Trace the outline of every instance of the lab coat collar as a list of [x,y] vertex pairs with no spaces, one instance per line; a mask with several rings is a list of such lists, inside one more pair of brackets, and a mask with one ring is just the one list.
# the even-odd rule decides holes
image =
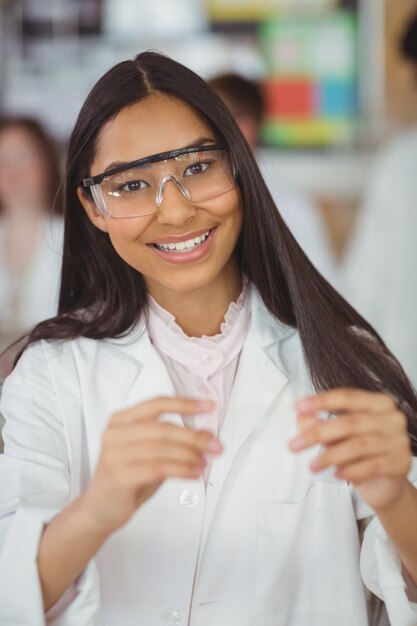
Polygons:
[[279,341],[293,335],[297,330],[279,321],[271,314],[265,305],[258,291],[252,286],[252,320],[251,329],[253,333],[262,347],[266,348]]
[[[129,370],[121,367],[123,375],[119,382],[122,388],[123,406],[133,406],[155,397],[162,396],[175,396],[175,391],[173,385],[164,363],[152,344],[146,326],[146,317],[144,313],[134,328],[127,334],[123,336],[106,340],[106,344],[111,348],[116,350],[127,356],[134,366]],[[165,420],[183,426],[183,421],[179,415],[171,415]]]

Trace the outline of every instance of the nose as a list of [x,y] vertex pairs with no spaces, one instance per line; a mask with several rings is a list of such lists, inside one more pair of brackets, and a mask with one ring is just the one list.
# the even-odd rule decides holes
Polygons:
[[167,182],[172,181],[177,187],[181,192],[186,199],[190,201],[190,195],[187,189],[177,176],[173,175],[165,175],[160,181],[157,191],[155,201],[158,208],[161,206],[163,199],[164,192]]
[[156,218],[160,224],[170,224],[181,225],[193,217],[197,210],[189,200],[189,194],[187,190],[176,177],[170,176],[166,176],[161,180],[155,201],[158,208]]

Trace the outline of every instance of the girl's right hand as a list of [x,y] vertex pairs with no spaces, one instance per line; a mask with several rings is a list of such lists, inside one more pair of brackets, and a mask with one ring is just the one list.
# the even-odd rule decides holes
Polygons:
[[193,430],[158,420],[160,414],[173,413],[187,415],[210,412],[213,408],[213,402],[177,397],[158,397],[113,415],[103,437],[103,444],[96,470],[88,488],[81,497],[84,511],[100,531],[111,533],[125,524],[139,507],[153,495],[166,478],[197,479],[205,467],[205,454],[217,455],[222,452],[222,445],[210,432]]

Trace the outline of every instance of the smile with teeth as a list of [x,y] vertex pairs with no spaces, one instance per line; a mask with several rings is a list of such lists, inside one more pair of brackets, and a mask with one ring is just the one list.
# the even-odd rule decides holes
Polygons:
[[208,231],[199,236],[189,240],[175,243],[169,243],[165,244],[159,243],[154,245],[156,248],[162,251],[175,253],[178,252],[188,252],[198,247],[203,244],[208,237],[211,231],[209,229]]

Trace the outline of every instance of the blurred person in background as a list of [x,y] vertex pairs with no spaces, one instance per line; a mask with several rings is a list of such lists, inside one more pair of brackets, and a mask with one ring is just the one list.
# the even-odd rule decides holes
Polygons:
[[[356,229],[348,249],[343,268],[346,282],[345,295],[364,317],[368,319],[400,361],[413,383],[417,386],[417,292],[416,288],[417,256],[417,127],[396,139],[382,151],[376,160],[358,219]],[[415,66],[417,82],[417,13],[406,29],[401,41],[402,54]]]
[[[281,180],[274,171],[272,163],[268,162],[266,155],[257,154],[258,165],[276,204],[279,208],[282,216],[299,244],[315,266],[325,278],[335,286],[335,263],[328,238],[326,235],[318,208],[309,197],[300,190]],[[260,134],[265,108],[265,103],[261,89],[257,83],[234,73],[224,73],[216,76],[209,80],[209,84],[221,98],[229,109],[249,145],[255,152],[260,143]]]
[[[57,308],[63,232],[62,207],[59,190],[60,184],[60,171],[58,154],[53,141],[36,120],[22,117],[0,117],[0,333],[0,351],[32,326],[56,313]],[[0,373],[0,380],[6,373],[13,355],[12,350]]]

